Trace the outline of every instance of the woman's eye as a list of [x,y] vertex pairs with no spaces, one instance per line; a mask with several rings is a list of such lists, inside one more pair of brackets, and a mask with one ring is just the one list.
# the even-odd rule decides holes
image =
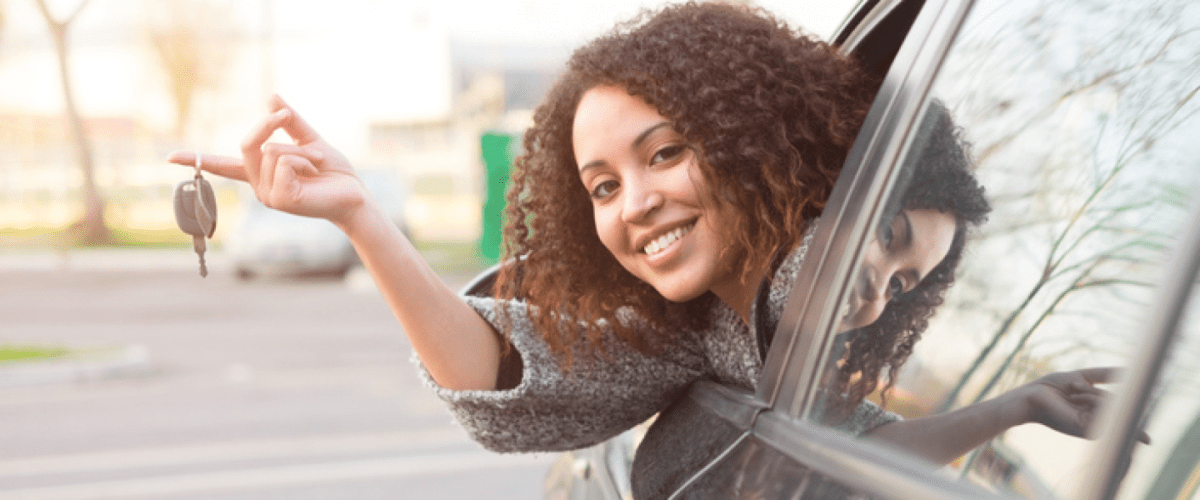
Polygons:
[[899,296],[904,293],[904,285],[902,281],[894,276],[889,279],[888,286],[888,295],[889,299],[895,298]]
[[593,199],[602,199],[612,194],[612,192],[616,190],[619,185],[616,181],[608,180],[599,183],[591,189],[591,195]]
[[889,247],[894,237],[894,231],[892,227],[892,223],[887,224],[883,224],[880,226],[879,233],[880,240],[883,246],[885,247]]
[[685,145],[670,145],[672,146],[667,146],[657,151],[651,159],[651,165],[673,160],[683,154],[687,148]]

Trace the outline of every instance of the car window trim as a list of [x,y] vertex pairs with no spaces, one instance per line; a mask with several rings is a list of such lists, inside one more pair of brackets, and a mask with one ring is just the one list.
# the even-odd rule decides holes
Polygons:
[[859,19],[853,25],[852,30],[850,24],[853,20],[849,21],[839,28],[838,34],[834,39],[834,44],[843,53],[853,53],[864,40],[901,4],[903,0],[879,0]]
[[867,493],[870,498],[948,500],[975,499],[1000,500],[1009,498],[983,489],[949,476],[938,474],[936,466],[902,453],[864,443],[862,439],[841,434],[804,420],[799,420],[778,411],[769,411],[759,416],[754,431],[755,438],[806,467],[858,492]]
[[794,416],[806,416],[812,405],[831,341],[834,314],[844,300],[864,243],[882,211],[900,168],[899,161],[908,148],[911,135],[942,62],[973,4],[973,0],[931,0],[925,4],[900,48],[849,154],[841,178],[835,186],[783,311],[757,390],[757,396],[771,406]]
[[[1179,336],[1188,303],[1197,285],[1197,275],[1200,271],[1200,204],[1194,198],[1183,238],[1171,251],[1154,294],[1159,299],[1143,324],[1147,325],[1150,340],[1143,342],[1128,367],[1110,406],[1101,419],[1095,449],[1102,451],[1093,459],[1090,469],[1098,480],[1085,482],[1086,488],[1080,498],[1092,500],[1110,499],[1116,496],[1124,476],[1124,458],[1131,453],[1141,431],[1146,408],[1160,378],[1170,351]],[[1200,189],[1193,189],[1192,195],[1200,198]]]

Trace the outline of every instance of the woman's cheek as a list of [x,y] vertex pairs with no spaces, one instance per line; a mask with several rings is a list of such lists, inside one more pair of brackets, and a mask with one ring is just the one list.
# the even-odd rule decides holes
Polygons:
[[612,211],[606,207],[601,206],[593,208],[595,216],[594,220],[598,238],[605,247],[611,254],[616,255],[615,248],[617,248],[621,240],[621,234],[618,225],[614,223]]

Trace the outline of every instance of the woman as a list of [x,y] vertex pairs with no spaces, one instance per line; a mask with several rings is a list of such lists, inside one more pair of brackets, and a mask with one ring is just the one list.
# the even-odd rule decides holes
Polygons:
[[[825,44],[798,35],[762,12],[720,4],[671,5],[641,23],[621,27],[579,49],[537,113],[525,140],[526,154],[517,161],[509,199],[506,253],[515,263],[502,273],[497,296],[460,298],[447,288],[373,202],[347,161],[279,98],[272,99],[272,114],[243,142],[241,159],[205,155],[202,164],[207,171],[248,182],[265,205],[292,213],[329,219],[347,234],[409,338],[428,382],[478,442],[498,451],[566,450],[594,444],[644,420],[673,402],[691,382],[704,378],[748,388],[756,384],[765,350],[762,327],[775,319],[806,250],[805,235],[823,206],[868,106],[872,85],[854,65]],[[853,434],[906,435],[896,416],[863,402],[838,426]],[[945,256],[946,251],[923,261],[897,293],[908,292]],[[275,129],[287,131],[295,144],[266,143]],[[189,153],[175,153],[170,161],[190,166],[196,159]]]

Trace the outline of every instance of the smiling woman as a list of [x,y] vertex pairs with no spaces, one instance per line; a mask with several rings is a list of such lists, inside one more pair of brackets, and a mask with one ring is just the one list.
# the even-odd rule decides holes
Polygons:
[[[764,12],[733,6],[684,4],[670,7],[619,28],[579,49],[535,116],[535,125],[526,133],[526,156],[518,160],[508,207],[510,255],[521,255],[523,264],[503,269],[499,281],[500,298],[528,297],[551,307],[532,310],[530,318],[555,355],[569,362],[578,354],[600,349],[610,335],[646,354],[670,348],[684,332],[708,328],[713,310],[724,304],[748,322],[752,300],[771,268],[796,247],[824,203],[866,111],[874,87],[858,66],[821,41],[803,36]],[[670,231],[689,228],[694,220],[698,224],[663,255],[645,253],[646,246]],[[582,320],[585,334],[564,327],[558,315]],[[637,313],[638,322],[611,322],[621,308]]]

